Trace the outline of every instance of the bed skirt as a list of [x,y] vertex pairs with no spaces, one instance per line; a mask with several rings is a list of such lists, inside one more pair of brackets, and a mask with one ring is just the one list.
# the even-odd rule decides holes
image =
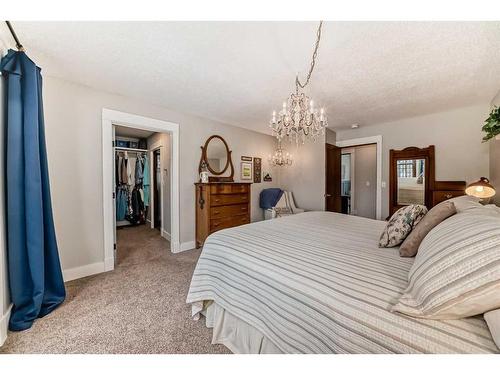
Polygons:
[[206,326],[213,329],[212,344],[221,344],[225,346],[234,353],[239,354],[280,354],[283,352],[258,330],[231,314],[219,305],[212,301],[202,313],[206,318]]

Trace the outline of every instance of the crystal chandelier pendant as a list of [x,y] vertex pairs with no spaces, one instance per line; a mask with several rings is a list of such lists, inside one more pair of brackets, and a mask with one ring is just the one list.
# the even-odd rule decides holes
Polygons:
[[270,124],[273,134],[279,140],[287,138],[292,142],[303,144],[309,138],[315,141],[319,135],[324,135],[326,126],[328,126],[327,117],[323,108],[318,111],[314,106],[314,102],[303,93],[299,93],[297,89],[297,93],[292,93],[288,101],[283,103],[282,109],[277,115],[274,110]]
[[281,139],[278,138],[278,147],[274,154],[270,155],[268,160],[271,165],[280,167],[285,166],[291,166],[293,162],[292,155],[284,150],[281,146]]
[[295,80],[296,88],[295,93],[292,93],[279,112],[273,111],[272,118],[269,125],[272,130],[274,137],[275,135],[280,143],[283,138],[288,138],[291,142],[295,142],[296,145],[305,143],[305,139],[313,139],[315,142],[319,135],[325,135],[325,129],[328,125],[327,117],[323,108],[318,111],[314,106],[314,102],[303,92],[299,92],[299,88],[304,89],[309,83],[316,61],[321,36],[322,20],[318,27],[316,43],[312,58],[311,65],[305,83],[301,83],[297,75]]

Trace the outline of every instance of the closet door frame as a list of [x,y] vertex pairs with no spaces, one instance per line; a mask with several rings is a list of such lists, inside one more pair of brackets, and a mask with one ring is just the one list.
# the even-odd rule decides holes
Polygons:
[[[159,197],[160,195],[160,212],[161,224],[160,228],[161,236],[164,237],[166,236],[166,232],[164,228],[164,201],[163,192],[164,188],[163,183],[163,171],[161,171],[160,188]],[[152,183],[153,179],[153,173],[156,173],[155,169],[154,160],[154,152],[158,150],[160,151],[160,158],[164,157],[163,153],[164,151],[162,145],[156,145],[148,151],[150,163],[149,162],[151,181]],[[150,188],[150,226],[153,230],[155,228],[154,221],[155,210],[154,207],[156,197],[153,193],[153,186],[151,183]],[[170,238],[165,238],[168,239],[170,242]]]
[[102,110],[102,146],[103,168],[103,224],[104,238],[103,261],[103,272],[109,271],[114,269],[114,245],[115,247],[114,231],[115,219],[113,215],[115,202],[113,195],[114,191],[113,178],[114,159],[112,158],[113,152],[113,129],[115,125],[163,133],[169,133],[171,138],[171,174],[170,179],[171,187],[170,191],[171,209],[170,215],[171,223],[171,251],[175,253],[190,247],[188,246],[181,246],[180,239],[180,210],[179,206],[180,202],[179,189],[179,124],[146,117],[104,108]]

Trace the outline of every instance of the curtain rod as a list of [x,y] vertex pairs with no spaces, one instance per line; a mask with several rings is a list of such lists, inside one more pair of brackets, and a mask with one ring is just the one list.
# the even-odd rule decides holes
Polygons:
[[10,22],[11,21],[5,21],[13,38],[14,38],[16,44],[16,48],[20,51],[25,51],[24,47],[23,46],[20,42]]

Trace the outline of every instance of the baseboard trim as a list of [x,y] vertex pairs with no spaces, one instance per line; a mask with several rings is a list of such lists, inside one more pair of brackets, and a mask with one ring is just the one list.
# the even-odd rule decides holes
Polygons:
[[8,323],[10,318],[10,314],[12,306],[12,303],[7,310],[7,311],[2,317],[0,321],[0,347],[3,345],[7,338],[8,330]]
[[162,230],[162,237],[169,241],[171,241],[171,237],[170,233],[169,233],[163,229]]
[[63,277],[65,282],[77,279],[96,274],[101,273],[106,271],[105,262],[99,262],[82,266],[63,270]]
[[194,241],[187,241],[189,242],[184,242],[180,244],[180,248],[179,250],[180,252],[190,250],[195,249],[196,245],[196,242]]

